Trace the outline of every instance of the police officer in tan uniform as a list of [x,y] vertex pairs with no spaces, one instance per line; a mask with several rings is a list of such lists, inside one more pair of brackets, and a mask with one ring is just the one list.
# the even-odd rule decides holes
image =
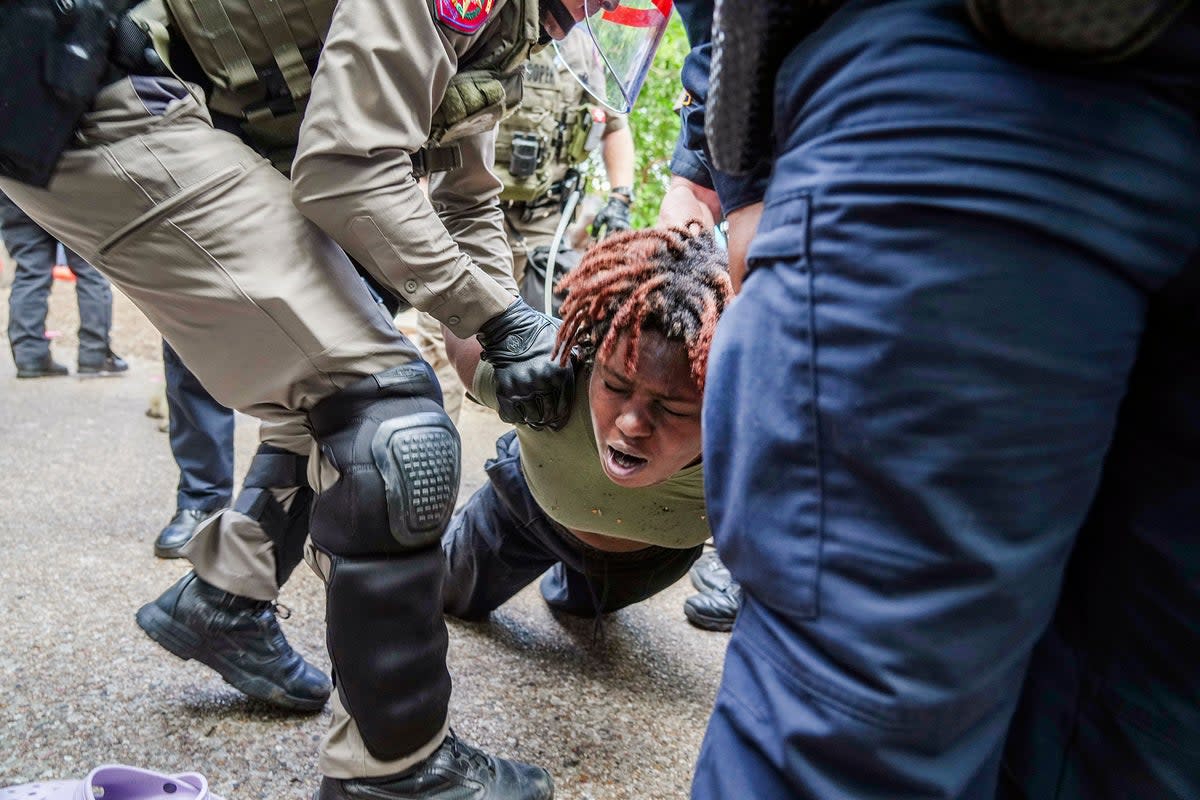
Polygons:
[[[497,135],[496,170],[504,185],[500,197],[505,216],[505,228],[514,260],[514,276],[520,285],[528,258],[536,249],[551,247],[564,212],[574,208],[571,192],[584,190],[578,168],[594,151],[599,151],[611,191],[596,233],[630,229],[629,212],[633,197],[635,147],[627,116],[604,108],[573,75],[596,72],[586,62],[590,55],[579,38],[571,38],[561,44],[555,52],[548,49],[534,54],[526,66],[524,99],[516,112],[502,123]],[[571,244],[564,239],[560,246],[565,251]]]
[[[611,189],[609,201],[597,218],[595,228],[605,234],[628,229],[635,159],[634,140],[625,115],[603,107],[573,75],[591,74],[593,83],[604,78],[586,63],[593,53],[582,39],[571,37],[556,48],[546,48],[533,54],[525,66],[523,99],[516,111],[501,122],[496,138],[494,171],[504,185],[499,196],[504,216],[504,231],[513,261],[513,276],[528,304],[547,313],[543,292],[530,289],[539,283],[525,272],[530,257],[543,275],[551,260],[564,266],[579,261],[564,233],[585,190],[579,167],[593,152],[599,149]],[[466,390],[446,355],[441,323],[433,315],[422,312],[416,318],[411,337],[435,370],[443,392],[445,411],[457,424]]]
[[[319,698],[315,680],[292,680],[312,668],[278,640],[269,605],[293,566],[307,524],[312,564],[327,582],[328,645],[338,685],[332,727],[322,749],[320,798],[429,798],[474,795],[492,798],[547,798],[553,793],[545,770],[485,755],[448,734],[447,636],[439,605],[444,566],[438,540],[455,500],[460,448],[429,367],[376,303],[344,254],[348,250],[374,279],[463,336],[477,335],[498,375],[504,416],[536,425],[561,425],[571,399],[570,371],[549,360],[554,324],[517,300],[495,198],[500,185],[490,171],[493,126],[520,96],[519,67],[539,38],[560,37],[586,14],[602,11],[584,0],[405,0],[401,2],[206,0],[148,0],[121,21],[112,63],[18,78],[22,70],[6,69],[5,92],[36,99],[39,78],[55,89],[47,104],[79,94],[92,74],[100,87],[47,176],[25,130],[10,127],[0,138],[0,189],[57,237],[94,263],[137,304],[220,402],[264,419],[265,454],[253,504],[206,527],[187,551],[197,570],[139,613],[139,623],[170,651],[205,662],[244,690],[278,699],[296,686]],[[12,3],[3,8],[1,61],[31,49],[49,65],[99,51],[73,39],[108,27],[81,24],[120,0],[81,0],[72,4]],[[130,49],[129,20],[144,34],[169,34],[176,64],[196,63],[210,86],[208,103],[160,62],[168,48]],[[261,154],[286,164],[295,120],[308,106],[292,186]],[[304,511],[296,457],[306,456],[312,514]],[[438,173],[429,200],[416,187],[420,172]],[[279,513],[294,525],[238,524]],[[257,150],[219,127],[254,136]],[[31,107],[27,126],[45,120]]]

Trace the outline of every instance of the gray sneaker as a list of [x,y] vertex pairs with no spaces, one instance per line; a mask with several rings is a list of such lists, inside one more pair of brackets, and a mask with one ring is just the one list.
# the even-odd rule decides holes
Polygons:
[[725,589],[702,591],[688,598],[684,604],[684,613],[690,624],[705,630],[726,632],[732,630],[742,599],[742,591],[738,582],[732,581]]
[[733,582],[732,576],[720,559],[716,550],[707,550],[696,560],[689,571],[689,577],[692,584],[698,592],[713,591],[721,591],[730,587]]
[[68,367],[53,360],[54,359],[48,354],[41,359],[35,361],[17,362],[17,379],[66,376],[70,373]]
[[129,370],[129,364],[122,358],[109,350],[102,359],[81,359],[78,364],[77,373],[78,377],[119,377]]

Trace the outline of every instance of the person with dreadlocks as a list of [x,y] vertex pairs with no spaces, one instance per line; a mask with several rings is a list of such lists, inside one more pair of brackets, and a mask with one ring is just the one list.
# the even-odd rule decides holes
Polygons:
[[[578,391],[568,423],[557,431],[520,424],[497,440],[497,457],[486,462],[487,481],[453,517],[441,541],[449,564],[443,604],[447,614],[463,619],[480,620],[551,567],[540,587],[551,608],[586,617],[611,612],[649,597],[683,577],[710,535],[704,500],[700,416],[708,353],[718,319],[733,296],[725,254],[710,232],[694,221],[685,226],[616,233],[593,247],[559,286],[566,292],[555,352],[563,364],[574,362]],[[447,351],[475,399],[496,409],[493,372],[473,341],[447,337]]]

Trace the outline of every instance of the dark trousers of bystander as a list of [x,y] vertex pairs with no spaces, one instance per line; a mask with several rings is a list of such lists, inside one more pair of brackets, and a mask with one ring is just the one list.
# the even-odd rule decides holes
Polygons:
[[163,355],[171,450],[180,470],[176,509],[192,509],[211,512],[229,505],[232,497],[234,477],[234,442],[235,416],[233,411],[217,402],[208,392],[170,346],[163,341]]
[[[8,339],[14,360],[19,366],[45,361],[51,353],[45,329],[58,242],[0,193],[0,235],[15,264],[9,303]],[[72,250],[64,248],[67,266],[74,275],[79,315],[79,362],[86,363],[102,362],[109,354],[109,337],[112,320],[112,292],[108,280]]]

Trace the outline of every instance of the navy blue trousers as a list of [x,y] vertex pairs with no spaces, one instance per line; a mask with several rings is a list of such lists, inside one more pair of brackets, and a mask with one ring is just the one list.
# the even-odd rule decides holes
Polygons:
[[235,414],[232,410],[220,404],[208,393],[164,339],[163,356],[169,419],[169,436],[172,453],[179,467],[180,474],[177,490],[177,508],[213,511],[230,505],[233,490]]
[[988,49],[972,31],[961,0],[848,2],[791,53],[779,72],[775,97],[777,156],[745,287],[719,325],[709,368],[703,428],[708,498],[718,550],[746,592],[694,780],[693,800],[819,798],[823,800],[1200,798],[1200,63],[1200,35],[1194,15],[1132,64],[1075,74],[1019,63]]
[[[57,240],[39,226],[6,197],[0,193],[0,235],[15,263],[15,267],[9,300],[8,338],[14,361],[20,364],[37,363],[50,354],[50,342],[45,335],[45,326],[56,258]],[[112,296],[109,281],[74,251],[64,248],[67,265],[74,275],[80,323],[78,333],[79,341],[78,360],[83,363],[102,362],[109,352],[112,315]]]

